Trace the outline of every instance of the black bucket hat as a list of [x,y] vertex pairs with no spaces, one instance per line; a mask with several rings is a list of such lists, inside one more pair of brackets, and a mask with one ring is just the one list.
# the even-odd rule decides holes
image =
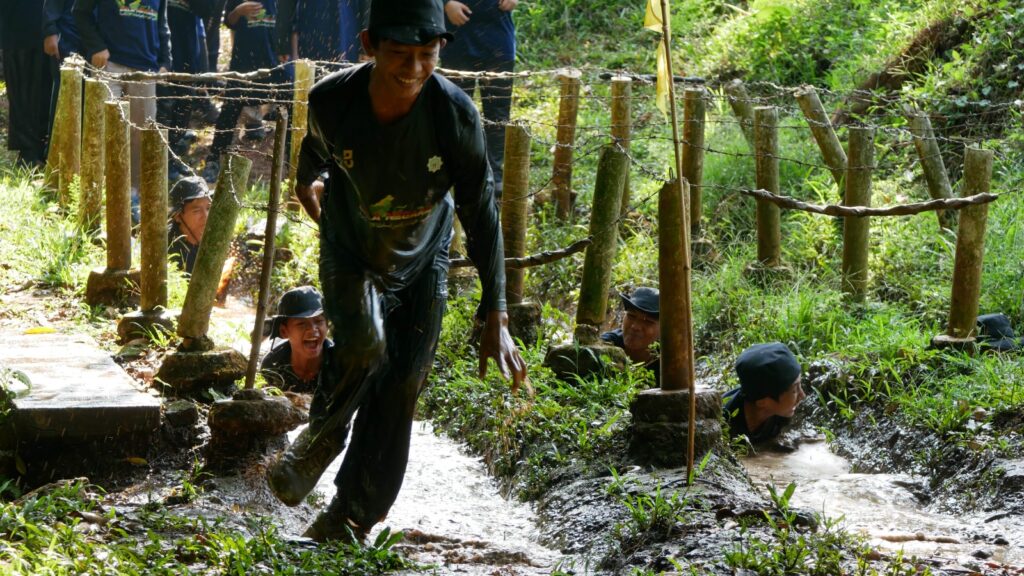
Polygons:
[[444,14],[443,0],[374,0],[371,4],[368,29],[371,34],[407,45],[424,45],[440,37],[452,42],[454,36],[446,30]]
[[627,310],[634,309],[658,317],[660,309],[660,293],[658,289],[647,287],[638,287],[629,297],[624,294],[619,294],[624,306]]
[[289,318],[310,318],[324,314],[322,294],[311,286],[301,286],[287,291],[282,295],[278,304],[277,315],[273,317],[270,327],[270,337],[276,338],[282,323]]
[[743,351],[737,359],[735,369],[740,381],[742,393],[745,399],[754,401],[767,397],[777,397],[791,387],[801,375],[802,369],[794,354],[780,341],[752,346]]
[[203,178],[195,176],[180,179],[173,185],[169,193],[169,203],[168,201],[170,215],[177,214],[184,210],[184,207],[187,202],[201,198],[208,198],[213,196],[207,184]]
[[1004,352],[1017,350],[1024,346],[1024,338],[1017,338],[1011,326],[1009,317],[1001,313],[984,314],[976,319],[978,330],[977,343],[982,350],[991,350]]

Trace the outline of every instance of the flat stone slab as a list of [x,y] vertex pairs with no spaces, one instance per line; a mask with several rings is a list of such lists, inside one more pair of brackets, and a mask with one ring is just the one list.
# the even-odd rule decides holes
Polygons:
[[14,390],[13,411],[15,429],[21,444],[57,439],[64,442],[133,436],[146,436],[160,428],[160,400],[140,390],[126,373],[88,337],[57,334],[16,334],[0,332],[0,366],[19,371],[29,378],[29,386]]

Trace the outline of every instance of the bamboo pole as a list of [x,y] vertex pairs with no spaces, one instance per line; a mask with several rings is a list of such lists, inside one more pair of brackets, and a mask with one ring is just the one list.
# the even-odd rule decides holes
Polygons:
[[288,125],[287,109],[281,105],[278,109],[278,117],[276,123],[272,169],[263,247],[263,255],[255,321],[251,335],[251,346],[246,373],[245,388],[250,389],[254,387],[255,378],[263,334],[263,326],[267,313],[271,273],[273,268],[277,228],[277,217],[280,205],[279,201],[285,152],[285,144]]
[[834,130],[832,123],[819,98],[817,91],[813,86],[807,85],[796,91],[795,97],[803,113],[824,160],[831,172],[841,194],[844,189],[843,179],[847,164],[847,156]]
[[140,259],[141,312],[145,313],[155,311],[160,308],[166,308],[168,300],[167,267],[168,236],[167,229],[168,201],[167,179],[168,163],[167,146],[167,129],[158,129],[152,120],[141,132],[141,145],[142,165],[147,168],[142,171],[140,185],[141,230],[140,235],[141,250]]
[[[756,167],[756,187],[778,194],[779,190],[779,161],[777,121],[779,112],[773,107],[759,107],[754,110],[755,155]],[[758,199],[756,209],[756,220],[758,244],[757,253],[758,262],[766,267],[774,268],[781,264],[781,240],[780,209],[776,205]]]
[[[599,328],[605,320],[614,259],[617,247],[618,233],[618,220],[625,175],[629,165],[626,155],[615,146],[605,145],[599,158],[590,226],[591,245],[586,249],[576,321],[578,327],[584,325]],[[580,345],[593,343],[581,340]],[[577,341],[582,331],[577,329]]]
[[59,132],[58,167],[59,178],[58,201],[62,208],[69,208],[71,201],[71,185],[75,176],[80,173],[81,164],[82,92],[83,73],[81,68],[76,66],[61,67],[61,90],[57,105],[63,105],[57,117],[60,123],[54,127],[54,132]]
[[740,128],[751,149],[755,149],[754,126],[754,117],[753,106],[749,95],[744,85],[739,79],[736,79],[725,85],[724,88],[730,106],[739,123]]
[[[870,219],[866,217],[845,217],[844,222],[844,236],[842,270],[842,289],[855,302],[864,302],[867,293]],[[849,131],[849,150],[845,202],[846,206],[871,206],[871,184],[873,164],[874,129],[866,127],[851,127]]]
[[572,69],[560,72],[559,77],[561,86],[559,112],[551,183],[556,204],[556,216],[563,221],[570,221],[573,211],[572,186],[573,153],[575,146],[575,137],[579,104],[580,79],[581,75],[579,70]]
[[127,270],[131,268],[130,147],[129,105],[127,101],[116,100],[104,102],[104,136],[106,141],[105,160],[106,218],[107,246],[107,270]]
[[88,229],[98,228],[103,208],[104,160],[104,103],[109,96],[109,92],[103,81],[89,77],[85,82],[84,98],[85,104],[83,123],[81,169],[79,213],[79,223]]
[[[975,336],[976,320],[978,314],[984,251],[984,238],[987,224],[988,204],[964,207],[960,214],[952,288],[952,293],[947,333],[949,337],[966,339]],[[963,196],[989,192],[994,151],[968,147],[965,154]]]
[[[944,164],[930,120],[927,115],[908,105],[903,108],[909,123],[915,148],[919,156],[930,196],[934,199],[946,199],[955,197]],[[936,211],[940,227],[949,230],[956,229],[956,211]]]
[[218,180],[206,227],[198,252],[179,320],[177,334],[183,338],[181,349],[188,351],[200,351],[212,349],[212,344],[207,335],[211,313],[222,271],[234,233],[234,229],[242,199],[245,195],[252,161],[244,157],[232,154],[226,154],[221,158],[222,172]]
[[705,126],[705,110],[704,89],[695,87],[688,87],[684,93],[684,123],[682,141],[682,175],[689,187],[689,229],[691,237],[699,237],[701,229],[702,207],[702,189],[704,158]]
[[[505,133],[504,179],[503,196],[501,200],[501,222],[504,241],[505,257],[518,258],[526,256],[527,246],[527,233],[529,202],[530,136],[525,126],[520,123],[507,125]],[[524,300],[525,269],[506,268],[506,299],[509,304],[521,304]]]
[[[291,128],[292,134],[288,165],[288,180],[292,190],[291,197],[295,197],[294,188],[297,174],[298,162],[301,145],[307,131],[308,123],[308,94],[315,81],[315,65],[309,59],[299,59],[294,62],[294,101],[292,105],[292,117]],[[290,203],[294,211],[299,209],[299,203],[295,201]]]
[[[616,142],[629,155],[630,149],[632,123],[631,114],[631,95],[632,79],[627,76],[613,76],[611,80],[611,135]],[[620,216],[628,213],[631,195],[629,171],[627,171],[622,197]]]

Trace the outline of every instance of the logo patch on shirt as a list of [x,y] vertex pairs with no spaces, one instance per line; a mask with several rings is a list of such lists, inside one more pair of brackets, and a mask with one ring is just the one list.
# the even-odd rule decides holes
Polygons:
[[342,153],[342,166],[347,169],[351,169],[354,165],[353,150],[351,149],[344,149]]
[[142,0],[117,0],[119,16],[126,17],[137,18],[154,21],[158,20],[158,14],[156,10],[148,6],[143,4]]
[[443,162],[439,156],[435,155],[428,159],[427,168],[430,173],[434,173],[441,169]]
[[391,194],[369,207],[367,215],[372,226],[379,228],[388,228],[404,226],[420,221],[432,212],[431,206],[416,207],[394,206],[394,198]]

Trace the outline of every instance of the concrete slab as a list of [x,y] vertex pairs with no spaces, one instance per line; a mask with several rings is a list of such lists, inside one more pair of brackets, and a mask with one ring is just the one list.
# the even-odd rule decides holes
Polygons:
[[0,332],[0,366],[21,371],[31,383],[27,390],[15,391],[13,417],[19,444],[53,440],[69,444],[85,441],[126,438],[130,436],[135,440],[145,439],[160,427],[160,400],[139,389],[123,369],[119,366],[88,337],[57,334],[16,334]]

